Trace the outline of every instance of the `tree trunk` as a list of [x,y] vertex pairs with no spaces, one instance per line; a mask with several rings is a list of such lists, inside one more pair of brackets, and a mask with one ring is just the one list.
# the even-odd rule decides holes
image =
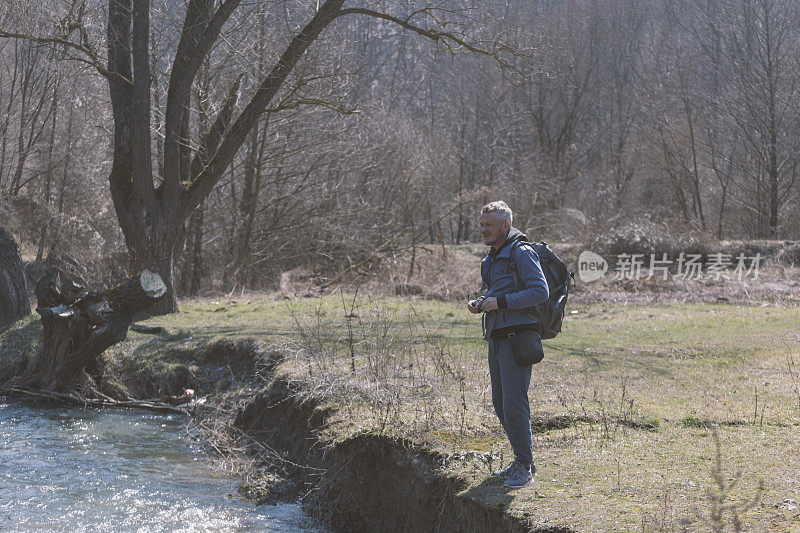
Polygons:
[[202,259],[203,255],[204,221],[204,205],[202,202],[196,209],[191,218],[190,224],[192,237],[191,252],[191,261],[190,270],[191,274],[189,292],[193,297],[200,293],[202,279],[203,263]]
[[261,177],[261,158],[263,154],[260,149],[266,143],[265,134],[267,127],[266,123],[260,133],[258,129],[253,129],[248,153],[245,160],[244,175],[244,182],[240,206],[240,211],[242,222],[235,239],[236,253],[233,269],[233,275],[243,289],[248,284],[248,262],[250,254],[250,247],[258,200]]
[[40,353],[30,357],[19,374],[3,385],[7,387],[34,389],[59,392],[70,392],[98,381],[102,371],[101,355],[109,347],[125,339],[132,317],[163,297],[167,289],[158,275],[146,270],[117,286],[102,293],[88,292],[53,269],[37,282],[35,291],[37,299],[37,311],[40,315],[44,329],[42,349]]
[[0,227],[0,323],[14,321],[30,314],[30,307],[27,297],[24,270],[21,258],[16,243],[9,233]]
[[57,79],[56,85],[53,91],[53,100],[51,116],[51,126],[47,154],[47,171],[45,172],[44,195],[43,202],[47,209],[48,213],[48,219],[42,226],[36,258],[36,263],[40,263],[43,257],[48,228],[50,221],[50,210],[52,179],[54,171],[54,164],[53,153],[55,145],[55,139],[58,110],[57,106],[58,98],[58,91],[60,83]]
[[143,251],[137,254],[138,260],[134,262],[133,272],[145,269],[153,272],[159,275],[165,287],[165,294],[151,306],[140,310],[149,314],[158,315],[177,313],[178,309],[173,283],[173,237],[151,239],[148,247]]

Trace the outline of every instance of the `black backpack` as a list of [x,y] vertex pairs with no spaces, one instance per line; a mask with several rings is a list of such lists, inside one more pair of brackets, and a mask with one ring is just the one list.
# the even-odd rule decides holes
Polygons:
[[574,285],[574,275],[565,264],[549,247],[546,242],[534,243],[523,240],[517,240],[512,245],[509,262],[510,267],[513,273],[515,288],[519,291],[521,284],[518,279],[516,263],[514,257],[515,248],[521,245],[529,245],[537,255],[548,285],[549,299],[535,306],[539,316],[539,332],[541,339],[550,339],[556,337],[561,330],[571,279]]

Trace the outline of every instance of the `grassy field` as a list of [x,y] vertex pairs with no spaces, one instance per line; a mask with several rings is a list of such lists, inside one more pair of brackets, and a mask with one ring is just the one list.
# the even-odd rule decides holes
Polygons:
[[[253,337],[263,346],[277,346],[287,356],[279,371],[302,383],[307,392],[335,406],[337,412],[325,436],[333,441],[364,432],[401,436],[448,455],[447,471],[468,480],[467,496],[529,518],[534,526],[565,525],[581,530],[709,530],[725,522],[732,531],[737,516],[749,530],[800,531],[800,309],[793,307],[663,303],[631,304],[573,304],[560,337],[545,343],[546,359],[535,368],[530,392],[537,476],[532,486],[510,493],[487,474],[512,455],[491,408],[485,343],[480,337],[480,322],[459,304],[410,298],[333,294],[320,298],[286,299],[276,296],[182,302],[180,315],[148,319],[144,324],[166,328],[159,336],[131,333],[128,340],[108,352],[109,379],[122,391],[131,388],[141,372],[190,381],[208,369],[201,360],[202,347],[241,337]],[[26,320],[0,331],[0,354],[17,349],[39,333],[36,320]],[[236,361],[227,359],[216,368],[218,381]],[[215,390],[198,390],[200,396]]]

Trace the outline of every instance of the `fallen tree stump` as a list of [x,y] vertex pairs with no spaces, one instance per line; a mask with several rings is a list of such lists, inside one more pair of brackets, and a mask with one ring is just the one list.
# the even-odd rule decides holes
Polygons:
[[145,270],[110,289],[100,293],[90,292],[53,269],[41,278],[35,288],[37,303],[36,312],[40,315],[44,330],[42,350],[29,358],[19,375],[5,385],[13,388],[64,393],[74,393],[78,388],[90,393],[102,374],[101,354],[109,347],[125,339],[133,316],[145,310],[166,295],[166,286],[158,274]]

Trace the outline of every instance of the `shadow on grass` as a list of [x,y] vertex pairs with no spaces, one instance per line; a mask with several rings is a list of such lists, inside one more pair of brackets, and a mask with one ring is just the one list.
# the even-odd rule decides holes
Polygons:
[[583,415],[547,415],[549,416],[534,415],[531,419],[531,429],[533,434],[540,434],[552,431],[566,429],[578,423],[596,424],[600,425],[605,424],[623,426],[633,429],[651,431],[658,431],[660,425],[660,421],[656,419],[647,419],[636,416],[609,416],[605,418]]
[[505,512],[514,498],[512,494],[515,490],[504,485],[503,479],[494,476],[490,476],[478,485],[468,490],[464,495],[470,499],[477,501],[490,508],[500,510]]
[[[468,498],[473,500],[484,506],[504,513],[508,512],[511,503],[514,499],[514,494],[522,491],[531,490],[536,484],[535,477],[533,484],[521,489],[512,489],[504,485],[503,479],[491,475],[480,484],[468,490],[464,495]],[[569,533],[575,531],[567,526],[555,525],[557,526],[533,527],[529,531],[539,533]],[[522,494],[522,498],[531,498],[531,492],[526,495]]]
[[175,329],[170,329],[160,326],[152,327],[136,323],[132,323],[130,327],[129,336],[131,332],[140,334],[142,339],[149,339],[166,342],[171,341],[179,341],[193,338],[193,333],[186,329],[181,328]]

